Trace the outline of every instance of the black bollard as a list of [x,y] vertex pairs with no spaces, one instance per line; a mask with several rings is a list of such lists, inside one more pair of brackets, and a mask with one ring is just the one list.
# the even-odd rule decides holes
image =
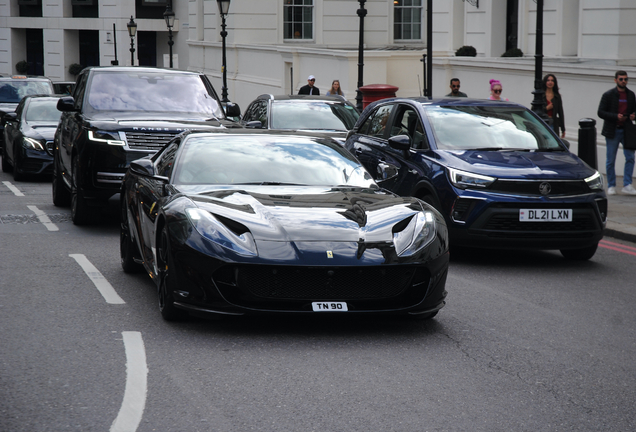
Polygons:
[[597,148],[596,141],[597,133],[595,125],[596,121],[590,118],[584,118],[579,120],[579,124],[580,128],[578,134],[578,156],[592,168],[597,169]]

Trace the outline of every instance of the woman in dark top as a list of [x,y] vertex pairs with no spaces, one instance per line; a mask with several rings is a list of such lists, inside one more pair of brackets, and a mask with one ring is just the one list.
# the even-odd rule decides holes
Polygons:
[[546,113],[552,120],[552,128],[561,138],[565,138],[565,130],[563,108],[562,98],[559,92],[557,80],[554,74],[547,74],[543,79],[544,100],[546,109]]

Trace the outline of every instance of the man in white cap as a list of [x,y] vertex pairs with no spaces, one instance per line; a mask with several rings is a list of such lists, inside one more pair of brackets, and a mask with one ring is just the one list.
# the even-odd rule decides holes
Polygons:
[[299,92],[297,93],[300,95],[320,95],[320,90],[316,87],[314,86],[315,82],[315,78],[312,74],[308,78],[308,84],[300,88]]

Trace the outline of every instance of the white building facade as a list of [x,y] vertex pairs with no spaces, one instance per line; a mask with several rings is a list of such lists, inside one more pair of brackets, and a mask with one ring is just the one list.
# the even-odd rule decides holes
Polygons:
[[[355,100],[358,77],[359,16],[357,12],[364,2],[364,84],[390,84],[398,87],[397,96],[416,96],[422,93],[424,74],[423,56],[426,52],[426,0],[232,0],[227,17],[227,77],[229,99],[244,107],[257,96],[264,93],[283,94],[296,93],[310,74],[317,77],[316,85],[325,94],[334,79],[339,79],[347,99]],[[55,80],[73,79],[67,67],[88,58],[93,64],[108,65],[114,60],[116,36],[119,65],[130,64],[130,40],[126,26],[132,15],[139,28],[134,43],[136,64],[164,66],[168,51],[168,30],[161,16],[169,1],[177,17],[173,31],[175,67],[201,71],[209,75],[220,95],[222,86],[221,21],[217,0],[5,0],[0,0],[0,75],[13,74],[18,61],[25,60],[39,37],[42,48],[41,61],[44,74]],[[433,28],[433,97],[449,93],[449,80],[455,76],[461,80],[462,88],[470,97],[485,98],[489,96],[489,80],[494,78],[502,81],[505,98],[529,106],[533,98],[536,9],[536,0],[432,0]],[[564,102],[567,138],[576,138],[579,118],[595,118],[601,94],[613,86],[614,72],[620,68],[636,78],[636,34],[632,29],[636,20],[636,0],[544,0],[543,25],[543,74],[555,73]],[[476,48],[477,57],[455,57],[456,49],[466,45]],[[524,57],[502,57],[503,52],[516,47],[523,51]]]

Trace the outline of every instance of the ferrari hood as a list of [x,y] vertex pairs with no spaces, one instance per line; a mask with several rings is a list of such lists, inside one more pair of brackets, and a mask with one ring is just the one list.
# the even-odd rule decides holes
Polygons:
[[368,242],[388,242],[392,240],[394,226],[422,210],[420,202],[412,198],[404,198],[380,191],[347,188],[343,189],[276,187],[261,186],[250,189],[229,189],[195,193],[195,189],[183,192],[201,209],[208,211],[228,227],[235,223],[242,224],[250,230],[256,241],[261,240],[290,242],[329,241],[356,242],[360,240]]

